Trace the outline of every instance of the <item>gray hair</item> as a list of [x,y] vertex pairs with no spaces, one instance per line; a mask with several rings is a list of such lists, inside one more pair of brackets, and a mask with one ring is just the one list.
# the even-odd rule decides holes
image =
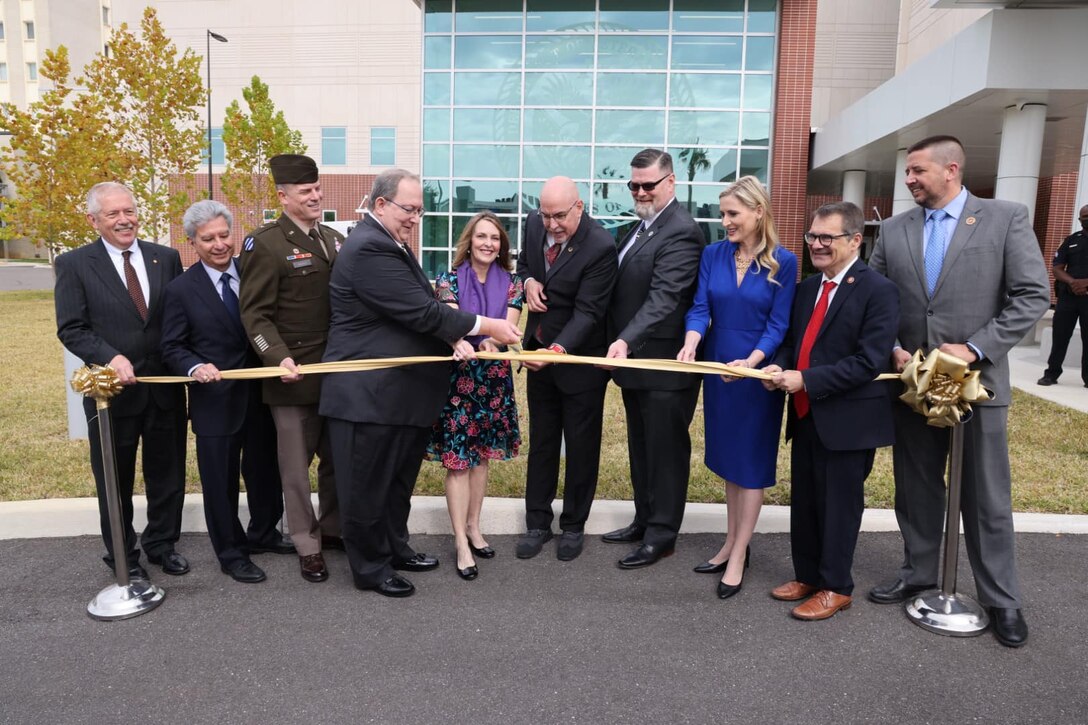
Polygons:
[[224,217],[229,231],[232,227],[233,216],[227,207],[221,203],[213,200],[202,200],[191,205],[184,214],[182,220],[183,229],[187,238],[194,239],[199,228],[219,217]]
[[813,213],[813,218],[825,218],[837,215],[841,217],[843,232],[852,237],[864,233],[864,215],[861,209],[854,203],[847,201],[824,204]]
[[132,199],[135,206],[135,196],[131,189],[123,184],[115,182],[100,182],[91,187],[86,197],[85,202],[86,213],[93,215],[97,215],[101,210],[101,204],[100,197],[106,194],[114,192],[124,192]]
[[394,168],[381,172],[375,179],[367,203],[367,210],[374,211],[376,199],[380,197],[390,201],[395,196],[401,181],[407,179],[420,182],[420,177],[406,170],[398,168]]

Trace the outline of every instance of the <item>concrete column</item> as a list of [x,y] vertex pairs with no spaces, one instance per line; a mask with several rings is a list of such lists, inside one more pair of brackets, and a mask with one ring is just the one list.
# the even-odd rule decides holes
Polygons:
[[1070,233],[1081,230],[1080,224],[1076,217],[1080,209],[1088,204],[1088,113],[1086,113],[1080,159],[1076,195],[1076,202],[1071,215],[1072,219]]
[[1004,116],[994,198],[1022,203],[1027,206],[1029,213],[1029,222],[1033,222],[1038,188],[1038,181],[1046,118],[1047,106],[1038,102],[1006,107]]
[[893,176],[894,180],[893,187],[893,199],[892,214],[896,215],[914,208],[916,204],[905,183],[905,173],[907,154],[906,147],[897,150],[896,165]]
[[88,439],[88,426],[83,406],[84,397],[74,391],[68,381],[72,380],[75,371],[84,366],[83,361],[63,347],[64,357],[66,398],[68,418],[68,432],[70,440],[83,439]]
[[852,202],[865,212],[865,197],[866,171],[862,170],[849,170],[844,172],[842,184],[842,195],[843,201]]

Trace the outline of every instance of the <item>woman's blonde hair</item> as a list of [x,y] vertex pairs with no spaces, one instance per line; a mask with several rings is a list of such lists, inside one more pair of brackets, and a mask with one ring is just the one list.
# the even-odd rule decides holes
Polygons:
[[498,229],[500,237],[500,248],[496,261],[500,267],[507,271],[511,270],[510,244],[508,235],[503,225],[496,215],[489,211],[483,211],[474,216],[466,225],[462,231],[455,247],[454,257],[451,267],[455,269],[471,257],[471,240],[477,225],[480,221],[489,221]]
[[768,281],[775,284],[781,284],[774,278],[780,267],[774,254],[779,244],[778,233],[771,208],[770,199],[765,188],[755,176],[748,175],[740,178],[720,193],[719,200],[729,197],[734,197],[743,205],[753,211],[762,209],[763,215],[757,222],[757,237],[758,241],[753,258],[753,264],[759,269],[764,268],[768,269]]

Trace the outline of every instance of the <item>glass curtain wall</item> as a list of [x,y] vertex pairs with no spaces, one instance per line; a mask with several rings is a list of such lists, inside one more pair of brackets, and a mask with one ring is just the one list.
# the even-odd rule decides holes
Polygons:
[[453,245],[468,219],[483,209],[494,211],[504,222],[515,250],[519,249],[522,216],[536,207],[543,180],[560,173],[577,181],[591,214],[619,237],[635,222],[631,196],[625,185],[631,157],[645,147],[668,148],[674,159],[678,199],[702,223],[709,240],[719,239],[718,196],[724,184],[751,173],[767,183],[770,154],[778,0],[424,0],[422,169],[426,210],[421,237],[424,268],[431,277],[448,268]]

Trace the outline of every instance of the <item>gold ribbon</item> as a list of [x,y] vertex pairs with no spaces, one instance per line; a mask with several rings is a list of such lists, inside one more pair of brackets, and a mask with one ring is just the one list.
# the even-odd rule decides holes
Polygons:
[[70,383],[73,390],[77,393],[95,400],[98,408],[108,407],[110,399],[122,392],[123,388],[115,371],[109,366],[90,365],[82,367],[76,370]]
[[991,400],[994,395],[981,384],[979,371],[970,369],[966,361],[938,350],[932,350],[924,359],[920,350],[915,352],[899,377],[905,385],[905,391],[898,397],[914,410],[927,418],[927,424],[936,427],[951,427],[970,418],[971,403]]

